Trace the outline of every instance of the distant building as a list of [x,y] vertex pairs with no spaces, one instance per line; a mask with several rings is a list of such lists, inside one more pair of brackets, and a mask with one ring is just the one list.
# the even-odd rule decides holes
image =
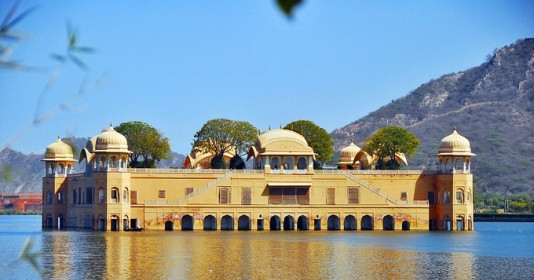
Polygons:
[[[390,171],[349,169],[345,170],[314,170],[315,154],[302,135],[286,129],[272,129],[259,135],[255,144],[250,147],[247,160],[253,160],[253,168],[242,170],[222,170],[204,169],[206,156],[195,154],[189,160],[190,169],[132,169],[127,167],[130,152],[126,138],[111,128],[90,139],[80,154],[80,161],[86,164],[85,172],[73,175],[72,166],[75,161],[71,148],[59,139],[46,148],[45,162],[46,174],[43,180],[43,227],[60,228],[84,228],[96,230],[131,230],[136,228],[170,230],[401,230],[473,230],[473,175],[469,172],[472,154],[469,141],[454,130],[452,134],[442,139],[438,152],[439,170],[432,171],[412,170],[400,170]],[[355,164],[358,158],[350,153],[342,153],[341,164]]]
[[12,210],[19,213],[26,213],[31,212],[40,213],[41,211],[42,195],[39,193],[0,193],[0,209],[8,210]]

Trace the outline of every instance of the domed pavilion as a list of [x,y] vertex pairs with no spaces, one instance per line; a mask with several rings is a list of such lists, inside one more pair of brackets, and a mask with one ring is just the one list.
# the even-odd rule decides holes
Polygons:
[[452,133],[441,140],[438,152],[439,164],[439,171],[442,173],[454,173],[458,172],[463,173],[470,173],[471,157],[476,156],[476,154],[472,153],[470,143],[468,139],[458,133],[455,126]]
[[71,146],[63,142],[59,136],[58,136],[57,140],[53,143],[47,146],[45,153],[45,157],[42,161],[46,162],[46,176],[56,176],[61,175],[65,176],[73,171],[73,162],[77,162],[76,161],[73,156],[73,151]]
[[299,173],[313,173],[313,163],[316,155],[303,136],[293,131],[285,129],[271,129],[259,135],[257,140],[254,145],[250,147],[247,159],[254,158],[254,169],[263,169],[269,173],[282,173],[286,174]]
[[102,131],[102,133],[88,140],[85,148],[81,150],[80,158],[80,162],[85,159],[87,160],[87,166],[92,166],[93,171],[107,171],[114,170],[126,172],[127,170],[130,152],[128,149],[128,145],[126,137],[115,130],[111,124],[107,130]]

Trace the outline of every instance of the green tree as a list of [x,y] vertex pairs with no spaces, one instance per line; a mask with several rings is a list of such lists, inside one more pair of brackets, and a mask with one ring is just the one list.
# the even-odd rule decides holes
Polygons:
[[331,135],[324,129],[312,122],[307,120],[298,120],[288,124],[283,128],[287,129],[292,130],[302,135],[306,140],[308,144],[314,151],[317,155],[317,161],[325,162],[329,162],[331,158],[334,153],[333,145],[333,141]]
[[367,153],[376,155],[378,159],[376,166],[377,169],[399,169],[400,165],[396,160],[396,154],[403,153],[409,157],[413,157],[419,145],[419,140],[410,132],[406,129],[398,126],[388,126],[380,129],[372,136],[371,136],[364,140],[363,148]]
[[[196,151],[213,153],[214,157],[212,160],[212,168],[226,168],[225,164],[223,160],[224,153],[225,153],[234,149],[236,153],[234,157],[241,157],[241,154],[245,153],[254,142],[257,136],[257,128],[245,121],[235,121],[221,118],[211,120],[205,123],[200,130],[195,133],[193,143],[193,147]],[[244,164],[243,161],[236,158],[231,161],[230,168],[244,168]]]
[[169,151],[170,153],[170,145],[167,137],[165,137],[153,127],[145,123],[138,121],[134,121],[130,122],[122,123],[114,129],[124,135],[127,139],[129,148],[132,152],[130,155],[130,167],[141,167],[150,168],[155,167],[160,160],[170,158]]

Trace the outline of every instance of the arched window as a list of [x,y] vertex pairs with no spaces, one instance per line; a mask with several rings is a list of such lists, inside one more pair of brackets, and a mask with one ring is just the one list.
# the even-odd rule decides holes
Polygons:
[[124,203],[128,203],[129,199],[128,200],[129,196],[128,188],[125,188],[123,191],[123,201]]
[[463,171],[464,169],[464,162],[462,158],[457,158],[454,163],[454,170],[457,171]]
[[48,191],[47,194],[46,203],[49,204],[53,204],[53,195],[52,191]]
[[126,169],[127,167],[128,160],[126,156],[125,158],[124,155],[121,159],[120,165],[122,166],[119,166],[123,169]]
[[285,171],[290,173],[293,172],[294,166],[294,161],[293,157],[285,157],[284,160],[284,164],[283,166]]
[[451,202],[451,192],[449,191],[444,191],[444,199],[443,204],[450,204]]
[[62,174],[65,173],[65,168],[64,164],[61,164],[60,162],[59,167],[58,173]]
[[98,193],[98,198],[99,196],[98,201],[100,203],[105,203],[105,192],[103,188],[99,188]]
[[119,192],[118,188],[112,188],[111,191],[111,196],[110,194],[111,201],[112,203],[116,203],[120,202]]
[[299,157],[298,160],[297,165],[297,169],[300,170],[306,170],[307,166],[306,159],[305,157]]
[[457,189],[456,192],[456,203],[458,204],[462,204],[464,203],[464,199],[463,190],[459,189]]
[[115,168],[119,167],[117,165],[117,158],[116,156],[112,156],[111,159],[110,166],[111,168]]
[[278,157],[274,157],[272,158],[271,169],[275,170],[280,169],[280,158]]

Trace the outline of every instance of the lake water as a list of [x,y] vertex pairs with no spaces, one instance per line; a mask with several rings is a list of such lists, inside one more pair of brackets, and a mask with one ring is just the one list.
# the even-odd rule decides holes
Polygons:
[[41,216],[0,216],[0,279],[34,279],[40,276],[26,261],[17,261],[18,256],[28,239],[32,240],[31,252],[40,252],[39,265],[46,279],[534,279],[534,223],[476,223],[474,232],[402,231],[289,231],[216,231],[212,232],[198,231],[189,232],[175,231],[112,232],[74,231],[41,231]]

